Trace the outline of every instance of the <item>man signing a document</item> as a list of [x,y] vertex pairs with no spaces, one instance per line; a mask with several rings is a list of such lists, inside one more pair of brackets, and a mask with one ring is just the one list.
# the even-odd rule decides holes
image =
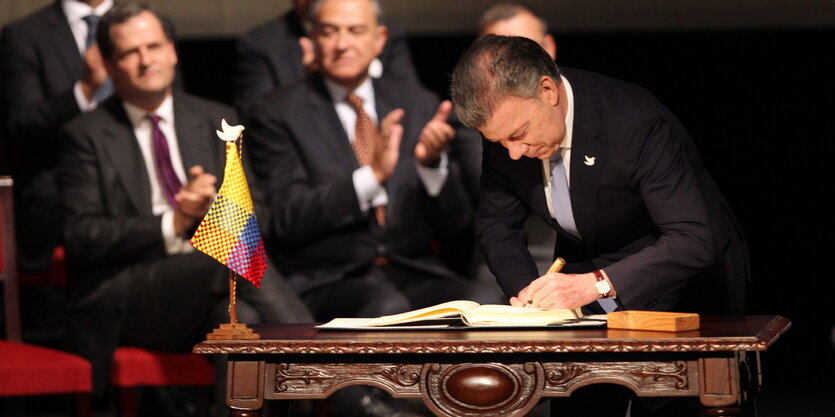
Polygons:
[[[678,119],[648,92],[640,87],[590,72],[558,68],[552,58],[535,42],[525,38],[487,35],[478,39],[464,54],[452,74],[452,98],[463,123],[480,131],[485,138],[481,198],[477,222],[481,246],[489,266],[513,305],[552,308],[585,308],[596,314],[621,309],[696,311],[692,305],[682,303],[692,284],[711,285],[713,294],[729,313],[742,312],[740,297],[747,271],[746,251],[734,249],[745,241],[715,184],[703,167],[693,143]],[[526,247],[527,239],[522,223],[532,210],[558,232],[555,254],[568,261],[561,272],[540,276]]]

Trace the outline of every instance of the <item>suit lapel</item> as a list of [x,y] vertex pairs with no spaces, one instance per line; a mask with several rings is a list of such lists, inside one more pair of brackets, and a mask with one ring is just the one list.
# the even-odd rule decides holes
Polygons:
[[[372,79],[375,95],[375,105],[379,124],[392,111],[398,108],[402,108],[408,110],[403,106],[398,106],[398,102],[397,97],[400,92],[395,91],[383,81],[379,79]],[[419,135],[410,134],[411,130],[410,121],[414,119],[407,114],[403,118],[401,122],[403,126],[403,136],[400,146],[400,155],[404,155],[404,152],[411,154],[419,139]],[[387,141],[387,138],[382,139]]]
[[583,83],[571,83],[574,97],[574,128],[572,142],[570,182],[570,192],[573,212],[576,225],[587,248],[595,248],[598,202],[598,185],[601,172],[606,163],[604,149],[598,139],[603,129],[599,113],[592,98],[592,92],[588,91]]
[[397,107],[392,96],[386,88],[386,86],[377,79],[372,79],[372,83],[374,87],[375,102],[378,119],[380,121],[390,112]]
[[59,2],[55,2],[53,12],[50,16],[50,26],[55,29],[48,31],[49,44],[64,65],[66,70],[64,73],[67,77],[70,84],[74,83],[84,70],[84,62],[83,58],[79,53],[77,44]]
[[[188,169],[196,165],[202,165],[205,171],[215,174],[218,178],[218,185],[222,181],[223,169],[213,158],[213,146],[217,145],[213,138],[217,138],[211,126],[208,126],[208,121],[197,113],[188,105],[183,103],[185,99],[179,94],[175,93],[173,99],[174,115],[178,146],[184,170],[188,179]],[[207,165],[211,161],[211,166]]]
[[[532,208],[539,216],[555,229],[559,226],[553,217],[548,204],[550,197],[550,187],[546,187],[551,178],[545,174],[544,162],[538,159],[526,158],[521,158],[518,162],[520,166],[524,166],[524,170],[520,169],[521,177],[527,180],[525,186],[530,189],[523,189],[523,197],[529,200]],[[502,148],[503,153],[508,152]]]
[[103,142],[106,147],[106,152],[110,159],[126,194],[137,212],[142,215],[152,215],[151,188],[149,181],[149,175],[145,166],[143,156],[129,120],[119,100],[112,98],[104,103],[109,117],[102,122],[102,134],[104,138]]
[[314,94],[310,94],[307,103],[311,110],[306,114],[311,117],[308,124],[319,132],[315,137],[322,138],[324,147],[339,164],[347,171],[352,171],[359,167],[358,162],[348,136],[334,108],[334,104],[320,76],[315,76],[308,80]]

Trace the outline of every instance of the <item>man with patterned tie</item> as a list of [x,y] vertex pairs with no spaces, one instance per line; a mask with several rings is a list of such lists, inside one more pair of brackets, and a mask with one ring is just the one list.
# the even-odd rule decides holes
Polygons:
[[[106,381],[113,351],[118,344],[170,351],[187,351],[218,323],[228,321],[228,269],[207,255],[194,250],[187,241],[214,200],[224,170],[225,146],[214,134],[222,119],[233,120],[237,117],[230,107],[172,90],[177,56],[172,43],[170,28],[149,7],[133,3],[116,5],[100,19],[98,39],[107,73],[113,78],[116,94],[92,111],[76,118],[62,128],[63,149],[59,173],[61,199],[66,218],[64,231],[69,268],[68,347],[90,359],[94,367],[94,389],[100,393]],[[312,322],[306,307],[271,265],[267,266],[260,291],[248,283],[238,286],[237,311],[240,322]],[[255,187],[251,189],[259,222],[268,223],[268,211],[260,209],[261,195]]]
[[[637,86],[585,71],[558,68],[549,54],[531,38],[483,35],[463,54],[452,75],[452,97],[463,123],[480,130],[484,138],[482,196],[476,223],[486,261],[513,305],[552,308],[585,308],[599,314],[617,308],[640,310],[685,311],[707,307],[707,312],[742,314],[748,261],[744,238],[714,182],[702,165],[691,139],[677,118],[648,92]],[[526,247],[527,238],[521,224],[532,211],[557,231],[556,254],[568,261],[562,272],[540,275]],[[552,415],[623,415],[627,403],[603,396],[577,403],[560,401],[568,410],[553,410]],[[712,293],[690,291],[705,283]]]
[[3,135],[10,146],[12,156],[9,160],[16,183],[16,215],[21,269],[32,271],[45,271],[50,265],[54,248],[59,243],[60,227],[58,193],[55,177],[58,160],[56,135],[60,125],[78,114],[94,109],[98,103],[112,92],[98,49],[95,45],[95,26],[102,15],[112,7],[113,0],[56,0],[54,3],[4,27],[0,40],[0,112],[3,117]]
[[472,221],[472,212],[457,163],[445,152],[455,133],[447,122],[452,103],[440,101],[416,83],[383,77],[378,79],[369,77],[367,69],[386,43],[387,29],[379,23],[381,10],[376,0],[326,0],[312,2],[311,15],[313,22],[311,38],[316,47],[319,72],[272,93],[252,108],[247,124],[253,165],[269,196],[275,239],[267,243],[269,252],[319,320],[341,317],[372,316],[394,313],[463,297],[482,302],[500,302],[498,289],[455,275],[437,258],[434,245],[457,235]]

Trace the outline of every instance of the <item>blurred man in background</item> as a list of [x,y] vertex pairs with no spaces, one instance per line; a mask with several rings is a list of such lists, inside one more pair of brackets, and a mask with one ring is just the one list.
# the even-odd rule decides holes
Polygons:
[[[125,345],[157,350],[187,352],[216,325],[227,320],[229,269],[204,253],[197,251],[187,242],[214,200],[225,167],[225,144],[214,135],[221,119],[236,120],[233,108],[172,90],[178,58],[173,44],[172,31],[152,9],[138,3],[116,4],[102,19],[98,34],[104,65],[115,86],[116,94],[92,111],[72,120],[62,130],[63,149],[59,173],[61,200],[66,216],[64,231],[70,275],[68,292],[69,314],[68,347],[93,362],[95,393],[100,393],[106,384],[115,347]],[[309,312],[272,265],[268,265],[260,291],[248,283],[237,287],[238,320],[245,323],[312,322]],[[258,218],[267,225],[269,212],[260,208],[261,195],[256,188],[251,189]],[[221,375],[226,367],[216,366]]]

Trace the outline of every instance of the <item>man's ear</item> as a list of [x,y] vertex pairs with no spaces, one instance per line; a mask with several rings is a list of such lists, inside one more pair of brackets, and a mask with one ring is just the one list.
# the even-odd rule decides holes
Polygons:
[[387,27],[383,25],[378,25],[376,29],[377,33],[377,38],[375,41],[375,48],[376,56],[378,57],[380,56],[387,41],[389,31]]
[[548,54],[552,57],[555,61],[557,57],[557,44],[553,36],[547,33],[544,38],[542,43],[543,49],[545,49]]
[[109,78],[112,80],[114,79],[115,68],[113,67],[113,63],[108,59],[102,57],[102,63],[104,67]]
[[551,77],[547,76],[543,76],[540,78],[539,89],[539,97],[542,102],[550,105],[555,106],[559,105],[560,99],[559,91],[559,87],[557,83]]
[[173,54],[173,64],[176,66],[179,62],[178,52],[176,48],[176,45],[173,40],[169,40],[169,45],[167,46],[171,48],[170,52]]

